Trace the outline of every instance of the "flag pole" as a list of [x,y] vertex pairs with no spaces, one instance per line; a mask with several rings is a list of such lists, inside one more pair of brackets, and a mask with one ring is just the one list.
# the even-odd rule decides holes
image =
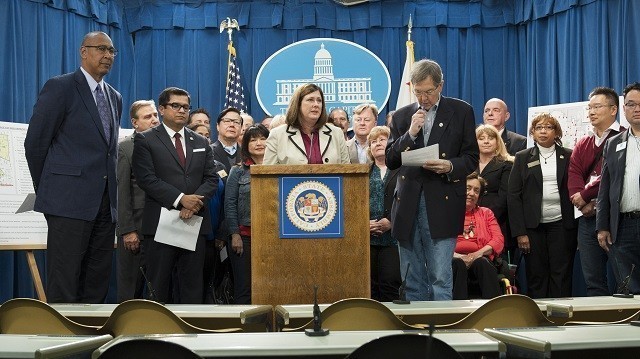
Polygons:
[[397,109],[418,101],[413,92],[413,85],[411,82],[411,72],[414,62],[414,44],[411,38],[413,24],[411,14],[410,15],[408,25],[406,47],[406,58],[400,83],[400,87],[396,107]]
[[[235,49],[233,45],[233,33],[234,29],[240,30],[237,20],[227,17],[220,25],[220,33],[226,30],[228,35],[228,45],[227,47],[228,51],[227,74],[230,70],[231,60],[232,56],[236,56]],[[229,78],[227,77],[226,87],[228,87],[229,83]]]

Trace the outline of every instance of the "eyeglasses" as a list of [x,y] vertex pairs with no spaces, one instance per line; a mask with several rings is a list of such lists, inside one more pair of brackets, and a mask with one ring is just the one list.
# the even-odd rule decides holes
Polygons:
[[611,107],[616,105],[612,105],[608,104],[607,105],[599,104],[595,104],[597,105],[590,106],[590,105],[585,108],[587,111],[594,110],[598,110],[604,107]]
[[238,119],[226,118],[222,118],[220,122],[221,122],[225,124],[230,125],[231,124],[240,126],[242,124],[242,120]]
[[418,97],[431,96],[436,92],[437,88],[437,87],[432,89],[424,91],[416,91],[414,90],[413,92],[417,98]]
[[640,103],[628,102],[624,104],[625,108],[629,110],[634,110],[637,108],[635,107],[640,107]]
[[109,47],[105,45],[98,45],[100,46],[92,45],[85,45],[82,47],[91,48],[96,48],[100,53],[104,55],[108,52],[110,55],[115,57],[118,53],[118,50],[113,47]]
[[555,126],[551,125],[539,125],[534,127],[534,130],[539,132],[543,130],[550,131],[555,130]]
[[174,111],[178,111],[181,109],[182,109],[187,112],[189,112],[191,108],[191,106],[189,105],[183,105],[179,103],[170,103],[163,106],[167,107],[171,107]]

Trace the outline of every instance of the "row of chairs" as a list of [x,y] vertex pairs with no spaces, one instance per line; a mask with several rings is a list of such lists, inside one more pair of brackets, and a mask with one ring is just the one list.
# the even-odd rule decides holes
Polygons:
[[[67,318],[45,303],[31,298],[18,298],[7,301],[0,306],[0,334],[94,335],[109,334],[114,336],[123,335],[152,334],[185,334],[235,332],[243,331],[239,328],[220,329],[216,330],[199,328],[185,321],[164,306],[155,302],[146,300],[132,300],[124,302],[117,306],[105,324],[101,327],[79,324]],[[470,314],[456,322],[442,325],[437,325],[435,329],[473,329],[482,330],[489,327],[518,327],[549,326],[557,325],[543,314],[536,303],[528,297],[516,294],[500,296],[489,301]],[[421,324],[409,324],[405,322],[384,305],[374,300],[363,298],[350,298],[333,303],[322,312],[322,328],[333,330],[408,330],[425,329],[429,323]],[[640,319],[640,310],[627,318],[605,324],[620,324]],[[302,326],[293,328],[283,328],[282,331],[300,331],[313,328],[313,319]],[[563,325],[603,324],[603,322],[583,322],[569,321]]]
[[155,302],[141,299],[126,301],[117,306],[104,325],[100,327],[84,325],[68,319],[46,303],[31,298],[16,298],[8,301],[0,306],[0,334],[35,334],[58,335],[99,335],[108,334],[113,336],[126,335],[157,334],[185,334],[235,332],[243,331],[239,328],[234,328],[215,330],[199,328],[186,322],[164,306]]
[[[470,329],[483,330],[487,328],[504,328],[553,326],[558,325],[542,313],[535,301],[524,295],[512,294],[514,295],[504,295],[494,298],[463,318],[450,324],[436,325],[434,329]],[[374,300],[362,298],[350,298],[333,303],[322,312],[322,328],[332,330],[407,330],[426,329],[430,323],[420,324],[408,324],[398,317],[385,305]],[[632,315],[621,320],[606,322],[566,321],[563,325],[618,324],[628,323],[640,319],[640,310]],[[314,324],[312,319],[302,326],[294,328],[283,328],[282,331],[300,331],[313,328]]]

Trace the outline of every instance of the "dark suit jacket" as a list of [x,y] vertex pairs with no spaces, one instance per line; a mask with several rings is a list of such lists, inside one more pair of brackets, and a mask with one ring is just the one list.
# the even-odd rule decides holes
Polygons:
[[233,156],[229,155],[225,150],[223,144],[218,140],[211,144],[213,151],[214,160],[218,161],[224,165],[224,168],[227,174],[223,179],[225,183],[231,168],[232,167],[240,162],[241,143],[238,143],[236,152]]
[[597,201],[596,220],[596,229],[599,231],[609,231],[613,242],[616,241],[619,222],[620,208],[620,201],[622,196],[626,162],[627,148],[617,150],[618,145],[622,143],[632,144],[628,142],[629,132],[629,128],[606,141],[603,153],[603,165]]
[[388,169],[399,169],[395,202],[392,209],[392,236],[399,241],[409,241],[412,233],[419,201],[419,193],[423,191],[427,209],[427,214],[432,238],[454,238],[463,231],[466,190],[466,176],[478,167],[478,147],[475,135],[475,121],[472,107],[464,101],[442,96],[427,145],[439,144],[440,158],[450,160],[453,165],[453,172],[449,174],[440,174],[418,167],[402,166],[401,155],[403,151],[425,147],[423,133],[421,129],[414,143],[408,132],[411,122],[411,117],[418,109],[418,102],[395,111],[391,127],[391,142],[387,145],[386,158]]
[[478,203],[479,206],[490,208],[494,214],[499,223],[504,223],[507,218],[507,196],[509,177],[512,169],[513,163],[509,161],[499,161],[495,158],[488,163],[479,175],[487,181],[487,185],[485,189],[485,193],[480,199]]
[[46,82],[39,95],[29,125],[25,141],[25,154],[37,196],[34,209],[41,213],[89,221],[94,220],[98,212],[106,185],[109,195],[113,222],[117,221],[117,184],[116,180],[117,148],[119,122],[122,110],[122,97],[116,90],[105,82],[105,94],[112,113],[111,134],[106,137],[95,101],[83,72],[79,69],[74,72],[52,78]]
[[505,144],[508,153],[513,156],[518,152],[522,150],[526,149],[527,141],[526,137],[506,129],[502,133],[502,138]]
[[[542,215],[541,211],[543,182],[538,146],[521,151],[516,154],[514,163],[509,180],[508,191],[508,213],[512,236],[516,237],[527,234],[526,228],[538,228]],[[573,206],[569,198],[567,185],[569,160],[572,150],[556,145],[557,177],[557,184],[559,191],[563,225],[565,229],[576,229]]]
[[139,185],[146,193],[142,227],[142,235],[154,235],[157,228],[161,207],[172,209],[174,202],[181,193],[202,195],[205,206],[196,214],[203,217],[200,234],[211,234],[210,212],[207,204],[217,189],[218,183],[218,176],[214,170],[214,162],[212,149],[206,139],[185,128],[186,158],[186,165],[184,169],[180,164],[175,147],[164,126],[160,125],[136,135],[134,143],[133,162],[133,169]]
[[118,177],[118,220],[116,234],[120,236],[133,231],[138,231],[141,229],[142,217],[145,201],[145,193],[138,185],[132,170],[132,162],[135,133],[126,137],[119,143],[117,175]]

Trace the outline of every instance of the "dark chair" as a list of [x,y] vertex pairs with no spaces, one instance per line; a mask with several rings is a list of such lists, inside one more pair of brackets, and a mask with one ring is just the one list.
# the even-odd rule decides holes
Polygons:
[[103,352],[101,348],[99,349],[102,353],[97,357],[101,359],[125,359],[129,358],[144,359],[201,359],[201,357],[189,349],[176,343],[155,339],[138,339],[122,340],[112,345],[109,344],[105,345],[106,349]]
[[163,305],[153,301],[138,299],[134,299],[119,304],[114,310],[105,324],[99,331],[103,334],[109,334],[115,337],[121,335],[160,334],[188,334],[209,333],[232,332],[241,331],[241,328],[235,328],[214,330],[199,328],[186,322],[170,310]]
[[502,328],[525,327],[552,326],[556,325],[544,315],[535,301],[528,297],[523,295],[514,294],[512,295],[503,295],[490,300],[468,315],[464,318],[454,323],[443,325],[437,325],[435,329],[472,329],[483,330],[486,328]]
[[65,317],[48,304],[38,300],[29,298],[15,298],[7,301],[0,306],[0,334],[26,334],[69,335],[98,335],[98,327],[87,326],[75,322]]
[[380,337],[362,345],[348,356],[347,359],[385,359],[389,358],[418,359],[430,358],[447,359],[454,359],[463,358],[456,350],[441,340],[427,335],[409,334],[398,334]]
[[[405,323],[400,319],[388,308],[383,304],[375,300],[364,298],[348,298],[334,303],[321,312],[322,328],[332,330],[342,331],[355,330],[409,330],[424,329],[424,326],[415,326]],[[303,326],[296,328],[283,328],[282,331],[300,331],[313,328],[313,319]]]

